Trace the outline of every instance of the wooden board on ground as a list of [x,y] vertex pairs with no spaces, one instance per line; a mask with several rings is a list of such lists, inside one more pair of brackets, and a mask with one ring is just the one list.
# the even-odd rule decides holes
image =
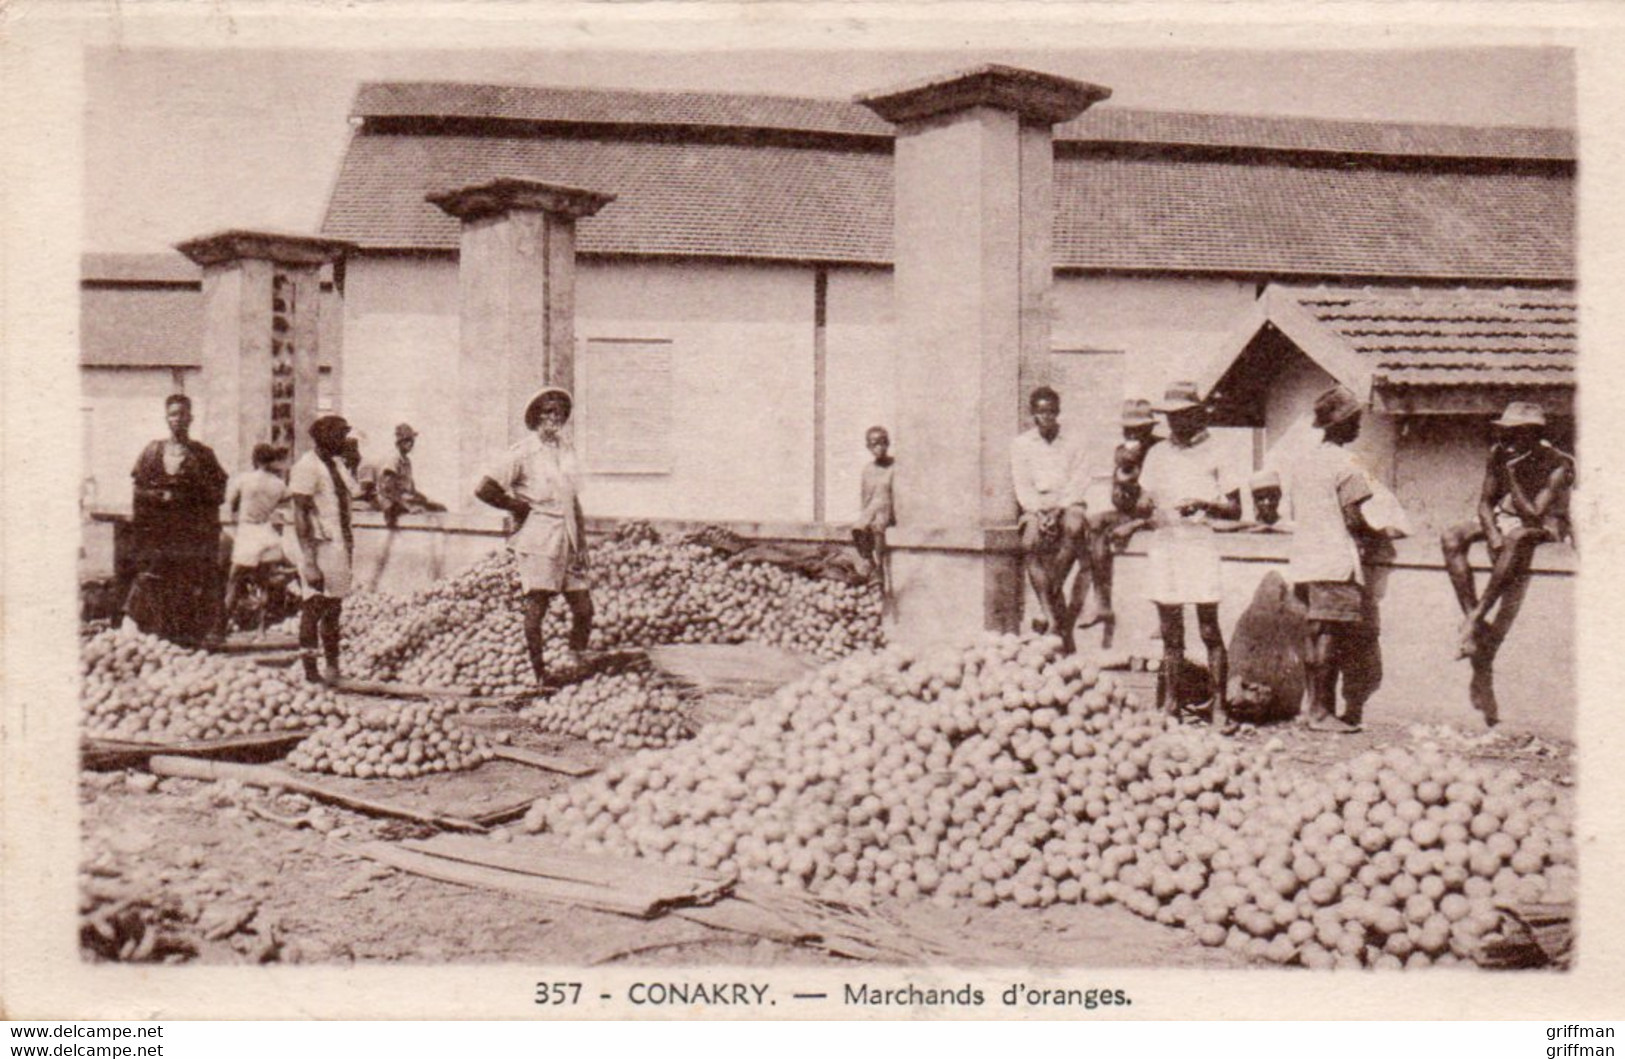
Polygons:
[[1303,649],[1307,632],[1305,611],[1281,576],[1273,571],[1264,576],[1246,610],[1238,621],[1230,637],[1229,650],[1229,677],[1267,686],[1274,692],[1271,719],[1286,719],[1298,711],[1305,689]]
[[267,761],[280,758],[311,733],[309,728],[169,743],[149,743],[88,737],[81,741],[81,763],[86,768],[118,768],[141,764],[156,754],[227,760]]
[[648,650],[648,658],[657,670],[675,679],[704,691],[720,691],[755,697],[766,695],[813,672],[814,665],[798,655],[785,649],[752,643],[740,644],[690,644],[661,646]]
[[462,885],[492,889],[545,901],[644,918],[651,918],[659,909],[658,903],[641,895],[632,895],[602,886],[541,877],[444,858],[382,842],[374,842],[351,848],[355,853],[409,873]]
[[499,759],[530,766],[530,767],[571,777],[584,777],[598,772],[596,767],[558,756],[539,752],[521,747],[509,746],[497,746],[494,752]]
[[389,682],[367,681],[350,678],[342,678],[330,685],[336,691],[349,694],[405,699],[451,698],[467,699],[473,696],[472,689],[461,686],[438,687]]
[[442,858],[534,876],[609,888],[625,895],[649,899],[653,908],[714,903],[731,890],[735,880],[723,874],[667,864],[661,861],[590,854],[568,848],[552,840],[536,836],[520,836],[501,842],[467,836],[442,834],[426,840],[409,840],[399,844],[406,849]]
[[491,760],[469,770],[435,773],[404,779],[364,779],[303,773],[281,765],[275,766],[290,776],[312,778],[335,790],[350,796],[379,799],[423,813],[477,820],[500,810],[511,811],[513,806],[552,794],[574,781],[570,777],[500,760]]
[[258,637],[235,634],[224,642],[210,647],[211,652],[229,654],[267,654],[285,652],[297,652],[300,646],[296,637]]
[[279,788],[372,816],[409,820],[432,827],[484,832],[484,826],[465,818],[418,810],[382,799],[372,792],[367,796],[354,795],[338,789],[330,783],[300,775],[286,768],[160,755],[155,755],[147,763],[150,770],[157,775],[217,782],[228,780],[269,790]]

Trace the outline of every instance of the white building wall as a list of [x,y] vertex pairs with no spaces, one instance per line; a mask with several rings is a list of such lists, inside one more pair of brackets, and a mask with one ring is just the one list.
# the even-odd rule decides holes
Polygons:
[[863,466],[872,460],[865,447],[865,433],[871,426],[885,426],[891,434],[894,454],[900,459],[909,459],[909,440],[899,433],[895,415],[895,348],[893,340],[893,299],[890,270],[830,270],[827,294],[826,354],[826,517],[831,522],[852,522],[860,511],[860,485]]

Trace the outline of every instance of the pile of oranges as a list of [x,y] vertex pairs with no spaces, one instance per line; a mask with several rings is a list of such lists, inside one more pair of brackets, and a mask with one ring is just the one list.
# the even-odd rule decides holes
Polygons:
[[694,732],[677,692],[646,672],[600,674],[566,686],[547,697],[531,701],[519,713],[537,731],[574,737],[628,749],[663,748],[693,737]]
[[[649,531],[623,534],[596,545],[592,551],[595,623],[591,649],[610,650],[682,643],[765,642],[828,661],[877,646],[882,640],[879,589],[811,577],[768,563],[732,563],[710,547],[691,541],[664,542]],[[523,643],[519,578],[510,552],[497,551],[460,574],[407,597],[361,592],[347,601],[345,615],[346,668],[360,677],[438,687],[463,686],[480,695],[514,695],[531,687],[531,671]],[[543,625],[550,671],[564,667],[568,613],[562,603],[554,603]]]
[[288,757],[289,765],[302,770],[364,779],[381,778],[399,779],[472,768],[494,756],[492,748],[483,737],[460,726],[455,708],[445,703],[377,703],[359,709],[341,723],[321,729],[302,741]]
[[1277,761],[1277,742],[1242,744],[1152,713],[1110,673],[1060,653],[1057,640],[990,636],[950,648],[857,655],[830,666],[668,753],[640,753],[532,808],[525,826],[555,832],[580,848],[703,866],[859,903],[885,898],[1039,907],[1060,902],[1113,903],[1262,960],[1319,967],[1449,964],[1471,958],[1496,922],[1496,902],[1549,898],[1573,885],[1573,843],[1553,789],[1510,770],[1491,772],[1429,746],[1365,754],[1326,774],[1296,778]]
[[89,736],[131,741],[173,743],[320,726],[347,716],[339,699],[328,689],[301,681],[293,670],[273,670],[239,659],[184,648],[132,628],[107,629],[85,640],[81,647],[85,731]]

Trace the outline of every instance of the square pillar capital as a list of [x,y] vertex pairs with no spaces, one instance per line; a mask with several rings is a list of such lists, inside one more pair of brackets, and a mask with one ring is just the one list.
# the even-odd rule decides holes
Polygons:
[[1075,118],[1096,103],[1110,97],[1111,89],[1095,84],[1001,64],[984,64],[974,68],[857,96],[856,101],[892,124],[910,124],[983,106],[1016,113],[1024,123],[1052,126]]
[[572,220],[593,215],[616,198],[613,194],[519,178],[500,178],[492,181],[426,196],[427,201],[459,220],[466,222],[502,215],[517,210],[539,211]]
[[202,236],[177,244],[175,248],[199,266],[207,268],[233,264],[246,260],[261,260],[284,266],[318,267],[341,260],[357,249],[357,245],[351,242],[287,233],[241,229],[233,229]]

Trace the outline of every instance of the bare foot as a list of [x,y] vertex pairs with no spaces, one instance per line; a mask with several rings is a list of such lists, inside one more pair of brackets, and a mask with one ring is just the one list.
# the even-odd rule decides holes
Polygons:
[[1040,618],[1034,618],[1031,622],[1031,627],[1033,632],[1040,635],[1044,635],[1049,631],[1050,625],[1047,620]]
[[1333,716],[1322,714],[1310,716],[1305,724],[1309,731],[1334,734],[1354,734],[1361,731],[1360,727]]

